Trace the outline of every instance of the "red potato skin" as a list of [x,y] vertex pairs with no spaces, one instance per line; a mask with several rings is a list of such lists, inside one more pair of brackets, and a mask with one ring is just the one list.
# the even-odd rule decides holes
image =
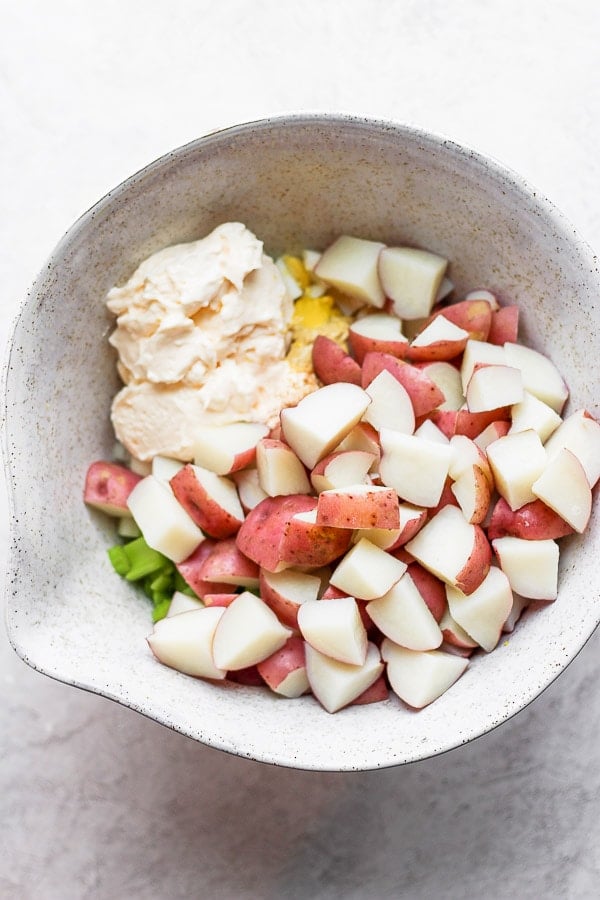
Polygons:
[[301,604],[283,596],[269,585],[265,575],[265,570],[261,569],[259,577],[259,587],[261,599],[269,606],[283,624],[293,629],[297,630],[298,626],[297,618],[299,608]]
[[399,528],[399,504],[397,492],[390,488],[384,492],[378,491],[372,494],[353,494],[349,492],[335,491],[326,491],[321,493],[318,498],[317,513],[317,524],[344,529],[376,528],[393,529]]
[[271,429],[267,437],[272,440],[283,441],[282,434],[281,426],[278,421]]
[[[472,551],[463,568],[457,574],[455,581],[455,586],[466,595],[473,593],[480,585],[488,573],[492,558],[492,548],[482,528],[477,525],[472,525],[474,532],[474,539]],[[479,560],[479,565],[474,565],[474,560]]]
[[392,546],[387,548],[388,553],[402,547],[412,539],[424,525],[428,517],[428,511],[424,508],[419,516],[412,519],[405,525],[397,539]]
[[305,657],[304,642],[299,636],[291,636],[283,646],[268,658],[257,664],[256,668],[266,684],[274,690],[282,683],[289,674],[305,666]]
[[[110,515],[120,516],[129,514],[127,500],[134,487],[141,481],[143,477],[122,466],[114,463],[102,461],[96,461],[91,464],[87,470],[84,490],[84,502]],[[112,507],[114,511],[110,511],[106,507]]]
[[260,502],[247,516],[236,537],[237,546],[241,553],[268,571],[276,572],[281,561],[280,546],[286,526],[296,513],[307,512],[315,508],[317,503],[316,498],[298,494],[268,498]]
[[468,520],[470,524],[476,524],[480,525],[485,519],[489,510],[493,488],[486,474],[480,466],[474,464],[472,468],[477,501],[472,515]]
[[366,388],[380,372],[386,370],[401,383],[409,395],[416,417],[424,416],[431,412],[444,402],[445,398],[440,388],[421,369],[399,360],[389,354],[372,352],[366,354],[362,367],[362,387]]
[[455,648],[473,651],[477,646],[474,647],[468,644],[465,644],[450,628],[446,628],[441,631],[445,642]]
[[338,343],[323,335],[319,335],[314,342],[312,350],[312,360],[315,373],[323,384],[330,384],[338,382],[346,382],[361,386],[361,368],[357,361],[350,356]]
[[241,470],[250,466],[254,465],[256,457],[256,445],[235,455],[230,468],[228,474]]
[[338,599],[349,596],[348,594],[340,589],[332,585],[329,585],[324,592],[321,598],[322,600],[333,599]]
[[446,597],[445,586],[438,578],[416,562],[411,562],[408,566],[407,571],[428,608],[438,624],[445,613],[447,602]]
[[404,359],[407,354],[409,346],[408,341],[396,341],[370,337],[355,332],[350,326],[348,338],[348,342],[351,350],[358,364],[362,364],[367,353],[376,352],[387,354],[399,359]]
[[196,477],[193,466],[188,463],[171,478],[169,483],[176,498],[197,525],[211,537],[218,539],[227,538],[237,533],[243,521],[233,516],[222,507],[210,496]]
[[217,607],[228,607],[239,595],[236,593],[206,593],[202,599],[206,607],[216,606]]
[[382,673],[375,682],[353,701],[348,705],[364,705],[383,701],[388,699],[389,695],[389,690],[384,676]]
[[511,536],[529,540],[557,539],[574,533],[572,527],[540,500],[535,500],[513,511],[504,498],[500,498],[494,507],[487,531],[489,541],[505,536]]
[[205,539],[187,559],[176,565],[177,570],[187,583],[202,600],[206,593],[213,593],[230,592],[230,584],[214,583],[202,579],[201,574],[202,567],[206,559],[211,555],[217,544],[214,540]]
[[446,340],[439,341],[423,346],[415,346],[411,344],[407,353],[407,357],[412,363],[437,362],[443,361],[448,362],[461,355],[464,350],[468,337],[463,339],[454,341]]
[[469,332],[469,338],[474,340],[487,341],[492,321],[492,310],[489,303],[484,300],[466,300],[446,306],[434,314],[433,318],[440,314],[457,326]]
[[352,534],[351,530],[343,528],[335,528],[319,524],[313,524],[292,518],[286,525],[280,544],[281,561],[286,565],[293,566],[306,566],[318,568],[328,565],[346,552],[349,548]]
[[476,438],[489,424],[499,421],[510,421],[510,407],[503,407],[495,410],[473,413],[463,409],[459,410],[434,410],[429,417],[449,439],[455,434],[465,435],[471,439]]
[[226,593],[231,592],[231,583],[245,584],[248,580],[258,582],[259,576],[259,569],[255,562],[243,554],[237,546],[235,538],[230,538],[216,543],[211,552],[204,561],[200,569],[199,575],[202,580],[215,583],[221,578],[232,579],[232,581],[226,583],[225,590],[216,591],[212,590],[207,593]]
[[317,498],[299,494],[264,499],[250,512],[237,535],[237,545],[241,552],[268,571],[275,572],[286,566],[307,566],[317,568],[328,565],[344,553],[349,547],[351,532],[344,529],[337,529],[296,520],[294,516],[298,513],[311,511],[316,508]]
[[519,308],[515,305],[508,305],[500,308],[492,313],[491,325],[488,337],[488,342],[497,345],[502,345],[508,342],[517,343],[519,320]]

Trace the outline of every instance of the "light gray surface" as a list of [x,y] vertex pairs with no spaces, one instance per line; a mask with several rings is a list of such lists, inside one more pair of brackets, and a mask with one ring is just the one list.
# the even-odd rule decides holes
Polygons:
[[[278,770],[212,752],[110,703],[51,682],[27,669],[2,642],[0,811],[3,819],[0,894],[9,898],[318,897],[593,897],[600,874],[599,637],[597,633],[567,672],[528,711],[475,744],[435,760],[381,773],[333,776]],[[175,3],[170,12],[160,3],[97,4],[91,10],[63,0],[48,6],[40,2],[2,3],[0,116],[5,125],[0,151],[3,206],[0,259],[2,335],[18,300],[66,226],[102,193],[155,156],[218,125],[296,108],[340,109],[403,119],[446,133],[512,165],[556,201],[595,248],[600,247],[598,137],[600,12],[592,3],[508,2],[485,8],[471,0],[453,5],[439,2],[255,3]]]

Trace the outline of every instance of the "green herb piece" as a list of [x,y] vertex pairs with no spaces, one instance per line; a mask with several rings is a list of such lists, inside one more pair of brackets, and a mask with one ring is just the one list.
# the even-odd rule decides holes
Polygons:
[[171,598],[166,597],[154,606],[152,613],[152,619],[154,623],[166,617],[171,603]]
[[164,555],[149,547],[143,537],[131,541],[123,546],[123,550],[130,564],[130,569],[124,576],[130,581],[135,581],[166,567],[173,565]]
[[114,569],[120,576],[125,577],[130,570],[131,566],[130,560],[126,554],[123,545],[119,544],[108,549],[108,555],[111,563]]

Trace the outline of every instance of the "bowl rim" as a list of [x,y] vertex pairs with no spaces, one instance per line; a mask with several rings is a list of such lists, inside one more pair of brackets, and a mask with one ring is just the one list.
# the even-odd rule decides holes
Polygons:
[[[8,544],[4,580],[4,621],[9,642],[18,656],[32,669],[57,681],[109,699],[181,734],[194,737],[176,724],[96,685],[92,685],[60,674],[29,656],[28,647],[19,639],[7,601],[11,574],[15,574],[17,565],[15,502],[18,488],[12,467],[8,441],[10,432],[9,379],[17,329],[28,308],[42,275],[54,265],[71,239],[92,220],[97,212],[124,193],[139,180],[155,173],[176,160],[181,161],[201,147],[256,130],[283,129],[304,124],[308,126],[372,128],[420,141],[432,148],[449,151],[474,163],[532,200],[559,232],[567,235],[600,283],[597,255],[565,214],[527,179],[496,158],[439,133],[405,122],[344,112],[317,112],[284,113],[250,120],[212,130],[161,155],[140,168],[104,194],[78,217],[60,238],[31,284],[9,327],[0,377],[2,404],[0,412],[0,446],[4,469],[9,520]],[[578,646],[569,647],[569,656],[541,683],[531,684],[528,691],[523,692],[517,705],[507,705],[501,715],[481,730],[474,728],[465,736],[442,740],[437,747],[405,758],[384,759],[361,766],[349,765],[336,767],[319,764],[296,763],[293,758],[282,760],[266,752],[248,753],[241,748],[212,736],[194,739],[215,749],[259,762],[308,771],[364,771],[404,765],[441,755],[486,735],[524,710],[551,685],[579,654],[600,625],[600,608],[594,626]]]

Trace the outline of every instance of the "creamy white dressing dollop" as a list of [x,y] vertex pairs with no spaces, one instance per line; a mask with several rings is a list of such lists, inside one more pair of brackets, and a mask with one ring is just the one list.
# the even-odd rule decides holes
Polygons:
[[112,404],[112,419],[117,437],[137,459],[148,460],[159,454],[185,460],[193,459],[196,427],[250,420],[275,425],[281,407],[295,404],[318,385],[313,376],[293,370],[286,361],[293,305],[276,265],[263,251],[263,244],[242,223],[225,223],[201,240],[166,248],[145,259],[124,286],[111,289],[106,306],[117,316],[116,327],[109,340],[119,353],[118,370],[125,385]]

